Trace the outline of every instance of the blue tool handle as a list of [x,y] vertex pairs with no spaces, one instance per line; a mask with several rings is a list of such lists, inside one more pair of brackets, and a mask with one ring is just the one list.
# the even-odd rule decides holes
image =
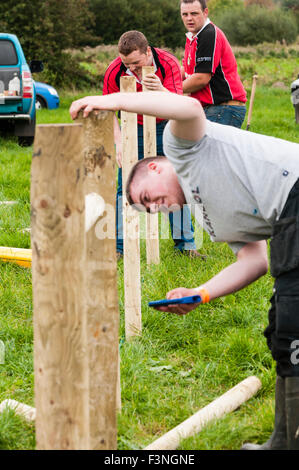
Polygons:
[[193,295],[195,296],[191,296],[174,299],[166,299],[154,301],[149,302],[148,305],[151,307],[160,306],[164,306],[176,304],[187,304],[200,303],[202,299],[201,300],[201,296],[197,295]]

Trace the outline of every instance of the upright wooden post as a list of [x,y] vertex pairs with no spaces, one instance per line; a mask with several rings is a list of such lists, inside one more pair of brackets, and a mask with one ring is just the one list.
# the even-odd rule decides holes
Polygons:
[[[80,116],[79,122],[83,125],[83,139],[84,173],[83,191],[87,208],[89,199],[94,200],[91,215],[95,218],[85,224],[85,264],[84,268],[85,282],[84,298],[87,318],[87,334],[89,357],[89,405],[90,445],[91,449],[102,450],[116,448],[116,404],[117,396],[119,317],[117,283],[117,268],[115,238],[115,198],[116,190],[115,171],[116,167],[113,134],[113,112],[101,111],[84,119]],[[108,207],[114,209],[109,212]]]
[[[146,214],[146,246],[147,264],[159,264],[160,260],[159,251],[159,221],[158,214]],[[143,115],[143,128],[144,150],[144,157],[151,157],[157,155],[156,134],[156,118],[152,116]],[[154,66],[144,66],[142,69],[142,79],[149,73],[154,73]],[[146,87],[143,84],[143,91],[148,91]]]
[[31,224],[33,298],[34,318],[34,351],[36,418],[36,444],[38,450],[89,449],[89,373],[87,348],[86,311],[84,307],[84,227],[83,166],[82,152],[83,144],[83,130],[81,125],[44,125],[37,127],[32,164],[31,199]]
[[[140,246],[139,235],[140,229],[138,212],[131,207],[127,201],[125,192],[126,182],[130,171],[134,163],[138,161],[137,119],[137,114],[121,111],[121,118],[122,150],[122,174],[123,196],[123,222],[124,228],[123,232],[124,240],[124,284],[125,306],[125,334],[127,339],[140,334],[142,329],[141,310],[141,294],[140,271]],[[121,77],[120,82],[120,90],[123,92],[136,92],[136,81],[134,77]]]
[[[113,145],[107,136],[112,134],[112,113],[102,113],[97,117],[88,118],[84,124],[38,126],[36,135],[32,165],[31,203],[32,207],[32,261],[35,351],[36,432],[38,449],[116,449],[116,396],[118,353],[118,322],[115,241],[96,237],[95,224],[86,224],[85,213],[85,203],[91,194],[104,202],[105,210],[110,203],[115,179],[113,152]],[[93,136],[100,133],[101,143]]]
[[247,121],[246,130],[249,130],[250,128],[251,120],[252,116],[253,106],[256,88],[256,86],[258,75],[256,74],[254,74],[252,78],[253,78],[252,85],[250,100],[248,114]]

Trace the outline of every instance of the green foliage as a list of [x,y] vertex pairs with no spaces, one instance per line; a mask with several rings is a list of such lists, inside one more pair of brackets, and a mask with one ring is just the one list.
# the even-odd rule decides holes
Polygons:
[[281,6],[287,10],[288,9],[290,9],[292,12],[296,20],[298,28],[298,32],[299,30],[299,1],[297,0],[281,0]]
[[[89,0],[91,10],[95,17],[95,33],[101,40],[105,44],[116,44],[122,33],[129,30],[138,30],[143,32],[151,44],[157,47],[166,46],[172,48],[185,45],[185,30],[179,14],[179,3],[173,0]],[[90,45],[95,45],[94,42]]]
[[226,33],[229,40],[232,45],[246,45],[277,41],[289,43],[295,41],[297,34],[297,26],[294,17],[290,12],[286,12],[277,8],[271,10],[252,5],[245,9],[234,10],[223,15],[217,25]]
[[216,23],[217,23],[217,18],[221,17],[225,12],[230,12],[235,9],[239,8],[243,8],[243,0],[209,0],[208,3],[209,16],[212,21]]
[[66,0],[62,2],[58,0],[25,0],[18,2],[7,0],[0,12],[0,24],[2,31],[16,34],[21,42],[27,60],[36,59],[43,60],[45,67],[45,71],[43,75],[51,84],[59,86],[65,85],[69,86],[71,81],[82,80],[82,75],[70,55],[65,52],[66,48],[76,47],[87,41],[90,34],[88,29],[92,22],[92,15],[88,9],[87,0]]

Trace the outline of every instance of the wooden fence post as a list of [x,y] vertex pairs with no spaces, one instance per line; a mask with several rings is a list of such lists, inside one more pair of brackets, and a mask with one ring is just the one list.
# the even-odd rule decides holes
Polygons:
[[[159,218],[158,214],[146,214],[146,246],[147,264],[159,264],[160,260],[159,249]],[[156,118],[152,116],[143,115],[143,128],[144,150],[144,157],[151,157],[157,155],[156,134]],[[154,66],[142,66],[142,79],[149,73],[154,73]],[[148,91],[146,87],[143,84],[143,91]]]
[[85,282],[84,298],[87,315],[87,332],[89,356],[89,399],[90,443],[91,449],[112,449],[116,447],[116,401],[119,397],[117,392],[119,319],[117,281],[117,268],[115,234],[115,207],[116,183],[115,176],[116,166],[113,133],[113,112],[101,111],[86,118],[79,117],[83,127],[84,179],[83,186],[85,201],[85,266],[84,270]]
[[[86,150],[83,125],[79,124],[43,125],[37,127],[32,164],[31,201],[32,225],[31,237],[34,320],[36,427],[37,449],[79,450],[84,449],[116,449],[116,399],[118,336],[118,313],[114,312],[117,297],[112,274],[108,276],[107,272],[116,271],[115,242],[113,256],[103,244],[99,261],[97,240],[91,227],[86,233],[85,206],[85,194],[88,180],[98,180],[98,193],[104,194],[105,177],[104,173],[112,154],[111,147]],[[99,167],[103,172],[100,176]]]
[[[137,120],[137,114],[121,111],[121,118],[122,152],[122,174],[123,196],[123,226],[124,248],[124,281],[125,303],[125,334],[127,339],[140,334],[142,329],[141,310],[141,294],[140,271],[140,246],[139,235],[140,229],[138,212],[131,207],[127,201],[125,192],[126,182],[131,168],[138,160]],[[123,92],[136,92],[136,78],[126,76],[120,78],[120,90]]]
[[88,408],[89,386],[86,322],[84,303],[84,209],[83,186],[83,161],[82,156],[83,140],[82,125],[43,125],[37,127],[32,164],[31,197],[31,225],[33,298],[34,318],[34,348],[36,419],[36,441],[38,450],[67,449],[89,449],[89,419]]

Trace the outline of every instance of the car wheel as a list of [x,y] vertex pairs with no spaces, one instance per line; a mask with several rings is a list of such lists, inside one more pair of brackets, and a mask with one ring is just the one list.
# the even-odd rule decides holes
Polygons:
[[47,105],[44,99],[39,96],[36,96],[36,106],[35,104],[36,110],[39,110],[43,108],[47,108]]
[[22,147],[27,147],[32,145],[34,141],[34,136],[19,136],[18,139],[18,144]]

